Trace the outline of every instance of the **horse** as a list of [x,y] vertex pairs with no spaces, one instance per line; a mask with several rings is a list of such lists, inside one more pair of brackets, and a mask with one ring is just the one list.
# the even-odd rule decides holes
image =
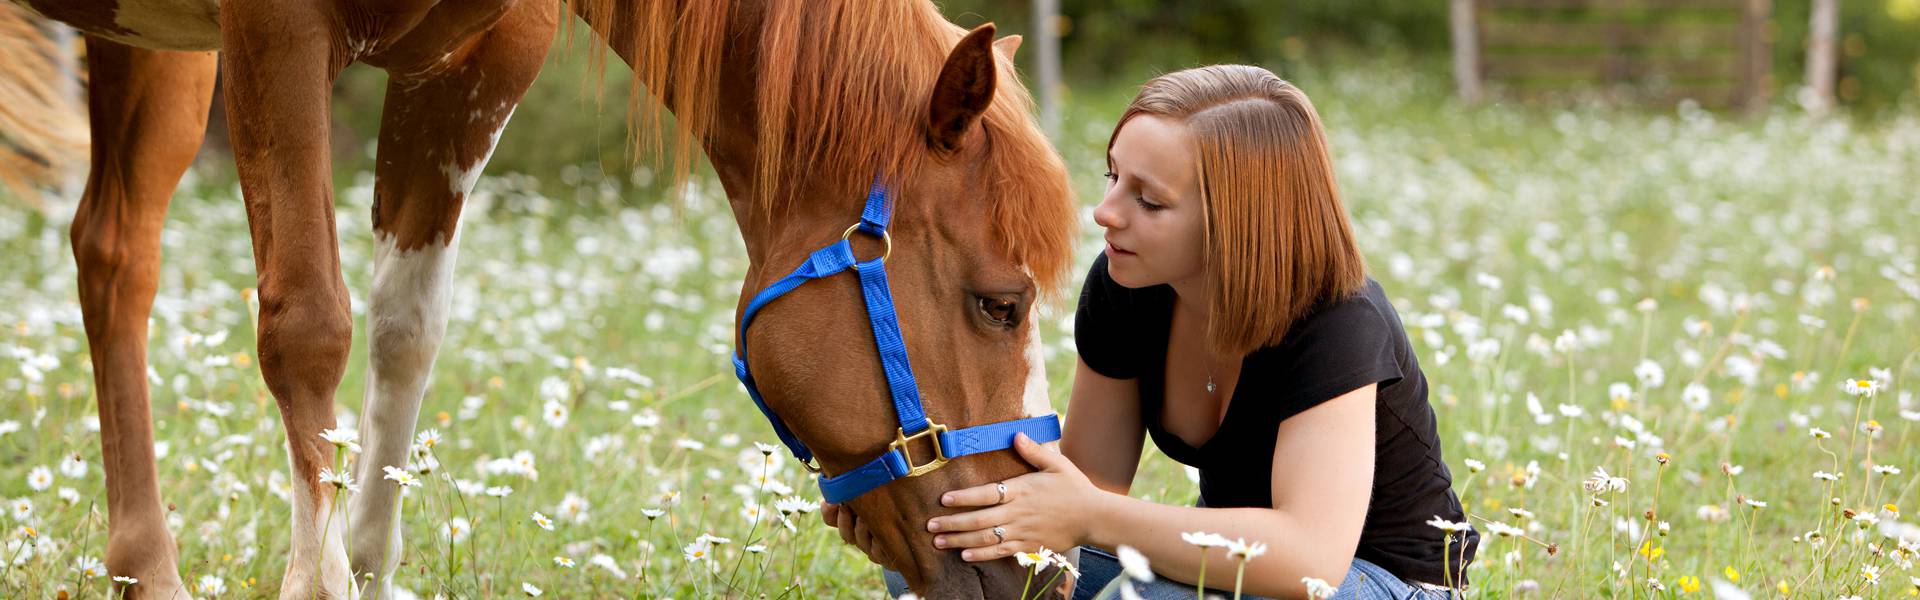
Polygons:
[[[337,451],[320,433],[335,426],[333,405],[351,345],[352,319],[335,236],[329,157],[329,88],[344,67],[357,62],[384,69],[390,76],[377,145],[374,278],[366,312],[370,363],[359,431],[364,448],[353,465],[359,481],[379,481],[383,466],[403,468],[426,384],[446,328],[461,206],[564,21],[584,23],[600,42],[591,49],[602,66],[609,51],[633,68],[637,146],[671,152],[680,178],[701,151],[726,193],[750,260],[739,307],[819,249],[851,234],[869,190],[883,188],[893,204],[889,237],[859,236],[846,250],[887,262],[901,348],[912,357],[929,417],[956,428],[1050,414],[1035,309],[1058,293],[1070,260],[1076,217],[1063,163],[1031,118],[1031,101],[1011,66],[1018,37],[995,40],[991,24],[967,31],[947,21],[929,0],[588,0],[550,1],[12,0],[84,33],[90,77],[91,170],[70,230],[100,418],[109,515],[107,570],[141,582],[113,592],[137,598],[185,597],[157,486],[146,370],[147,317],[156,291],[161,226],[170,196],[201,141],[218,73],[251,236],[257,277],[259,369],[282,415],[292,476],[291,538],[281,598],[350,597],[364,588],[385,594],[402,553],[393,486],[368,485],[339,512],[319,474]],[[829,475],[854,470],[900,437],[888,379],[862,313],[862,287],[853,278],[828,276],[765,306],[736,342],[750,348],[763,407],[817,455],[818,469]],[[1019,594],[1026,571],[1007,560],[971,565],[932,547],[924,526],[941,491],[1011,477],[1032,469],[1009,452],[987,452],[876,489],[849,501],[918,594],[1004,598]],[[659,123],[669,111],[677,123],[669,135]],[[352,520],[351,556],[342,536]]]

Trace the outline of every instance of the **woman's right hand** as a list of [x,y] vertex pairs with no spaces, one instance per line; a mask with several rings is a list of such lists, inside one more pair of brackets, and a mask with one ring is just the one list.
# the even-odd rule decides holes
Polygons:
[[891,568],[891,562],[875,542],[871,530],[861,524],[850,509],[833,503],[822,503],[821,513],[823,520],[828,526],[836,528],[845,543],[856,546],[874,563],[886,568]]

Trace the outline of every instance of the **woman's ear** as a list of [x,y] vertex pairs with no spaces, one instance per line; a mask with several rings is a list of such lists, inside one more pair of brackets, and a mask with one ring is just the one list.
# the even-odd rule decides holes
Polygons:
[[968,133],[991,103],[996,87],[996,62],[992,51],[995,28],[990,22],[975,29],[959,41],[946,60],[930,98],[927,135],[930,147],[940,152],[950,152],[960,147]]

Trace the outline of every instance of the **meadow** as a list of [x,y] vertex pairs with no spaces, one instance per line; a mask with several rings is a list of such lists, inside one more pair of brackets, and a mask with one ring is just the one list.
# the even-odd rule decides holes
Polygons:
[[[1787,108],[1744,119],[1685,105],[1651,108],[1458,106],[1436,78],[1383,66],[1285,73],[1313,97],[1326,122],[1344,195],[1371,269],[1401,313],[1431,384],[1447,461],[1483,546],[1469,570],[1472,597],[1899,596],[1920,591],[1919,450],[1912,444],[1920,330],[1920,117],[1813,121]],[[761,452],[775,437],[734,381],[727,361],[745,254],[717,184],[697,176],[679,200],[659,201],[651,170],[610,171],[596,163],[541,177],[489,171],[466,209],[451,320],[421,417],[436,465],[405,501],[406,558],[397,582],[414,596],[693,597],[881,597],[880,572],[818,521],[814,483],[783,451]],[[238,187],[212,168],[191,174],[172,204],[149,351],[160,475],[184,574],[202,597],[273,598],[285,565],[289,477],[279,416],[254,361],[252,260]],[[106,596],[104,488],[95,404],[65,218],[0,204],[0,501],[0,597]],[[1090,210],[1100,195],[1103,145],[1131,89],[1076,89],[1059,137],[1083,208],[1081,266],[1101,248]],[[350,288],[363,295],[371,279],[371,174],[346,172],[337,191],[342,259]],[[1041,319],[1055,406],[1064,408],[1074,364],[1071,303],[1060,303]],[[1195,501],[1191,473],[1149,449],[1134,495],[1172,504]],[[342,428],[354,426],[366,363],[363,328],[336,407]]]

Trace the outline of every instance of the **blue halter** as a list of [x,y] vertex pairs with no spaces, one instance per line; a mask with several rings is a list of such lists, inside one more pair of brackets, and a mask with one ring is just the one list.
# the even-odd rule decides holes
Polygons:
[[[1011,448],[1017,432],[1043,443],[1061,439],[1058,417],[1052,414],[954,430],[932,421],[924,412],[896,316],[883,265],[891,251],[891,239],[886,230],[891,215],[892,199],[886,187],[876,177],[860,221],[843,232],[842,239],[812,253],[800,267],[754,296],[739,321],[739,348],[733,358],[736,374],[777,435],[804,467],[819,475],[819,486],[826,502],[841,503],[900,478],[916,477],[937,469],[953,458]],[[756,313],[770,302],[810,280],[826,277],[850,269],[857,273],[884,374],[900,424],[889,450],[868,463],[842,474],[827,477],[814,463],[814,455],[764,402],[745,360],[745,334]],[[856,230],[884,240],[885,252],[879,257],[862,263],[853,256],[850,238]],[[921,438],[930,438],[935,457],[916,465],[907,444]]]

